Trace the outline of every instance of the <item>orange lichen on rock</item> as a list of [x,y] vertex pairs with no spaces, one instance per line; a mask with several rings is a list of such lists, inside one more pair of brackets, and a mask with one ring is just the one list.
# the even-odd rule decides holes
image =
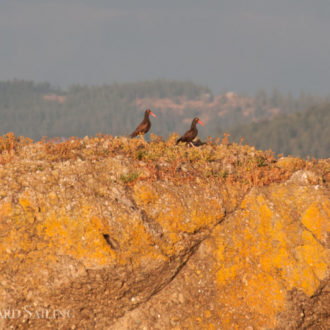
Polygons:
[[[19,251],[19,255],[23,257],[22,253],[33,253],[35,258],[34,262],[38,264],[40,259],[46,262],[49,256],[52,260],[57,255],[66,254],[78,259],[89,266],[96,265],[103,265],[112,261],[114,254],[102,236],[102,232],[97,224],[98,221],[90,214],[90,207],[85,205],[78,209],[76,213],[71,214],[67,212],[64,207],[58,207],[55,211],[50,208],[44,209],[42,214],[36,210],[32,202],[25,196],[20,198],[18,204],[5,204],[1,209],[2,220],[11,211],[10,221],[14,223],[9,233],[0,243],[1,250]],[[13,253],[0,255],[2,259],[11,257]],[[39,254],[41,259],[35,257]]]
[[[138,206],[143,208],[145,215],[155,223],[162,230],[163,240],[156,240],[165,254],[170,255],[181,250],[185,236],[194,234],[204,230],[209,231],[224,217],[224,209],[222,205],[221,196],[217,190],[218,197],[209,197],[202,194],[200,188],[190,189],[188,185],[173,186],[169,187],[158,185],[151,185],[147,186],[138,183],[134,187],[134,197]],[[209,189],[216,189],[215,186]]]
[[325,242],[327,238],[327,232],[330,232],[330,219],[329,221],[330,216],[326,209],[329,207],[329,201],[324,201],[323,206],[322,204],[322,209],[319,208],[318,203],[314,203],[310,205],[303,215],[302,222],[306,227],[315,237],[317,239]]
[[310,297],[318,290],[329,274],[329,261],[328,240],[330,207],[327,182],[329,164],[326,160],[316,163],[290,157],[276,161],[271,153],[259,151],[253,147],[234,144],[218,145],[211,141],[199,148],[190,148],[184,145],[175,146],[175,134],[166,141],[153,137],[149,144],[143,138],[131,140],[121,137],[100,136],[81,139],[73,138],[63,142],[42,141],[34,143],[10,134],[0,139],[0,288],[4,302],[18,309],[26,305],[68,309],[74,311],[75,319],[35,320],[31,318],[24,320],[16,319],[0,320],[0,327],[59,328],[110,328],[116,320],[132,309],[134,316],[143,314],[149,323],[136,323],[130,328],[188,328],[217,329],[277,327],[278,317],[287,309],[290,292],[295,289]]
[[[229,221],[219,226],[212,236],[216,243],[217,268],[217,279],[219,291],[222,297],[219,303],[225,307],[219,310],[219,317],[223,319],[224,327],[235,324],[240,327],[244,325],[246,321],[240,316],[242,312],[255,315],[253,326],[262,327],[266,326],[272,328],[277,326],[277,314],[284,310],[288,291],[294,288],[300,289],[310,296],[315,292],[321,282],[329,273],[329,251],[316,240],[326,236],[329,229],[329,219],[321,205],[327,197],[324,193],[311,188],[302,187],[291,185],[280,185],[260,190],[252,190],[243,201],[240,209],[231,216]],[[309,231],[303,228],[310,224]],[[230,236],[224,235],[224,232],[230,232]],[[290,195],[290,199],[282,199]]]

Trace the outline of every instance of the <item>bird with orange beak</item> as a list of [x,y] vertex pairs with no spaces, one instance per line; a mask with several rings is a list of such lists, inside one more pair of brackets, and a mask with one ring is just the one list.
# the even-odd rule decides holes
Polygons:
[[149,115],[153,115],[151,116],[155,117],[157,116],[149,109],[146,109],[148,110],[145,110],[145,113],[143,121],[141,122],[135,130],[130,136],[131,138],[135,137],[139,135],[143,135],[147,133],[150,130],[151,124],[149,117]]
[[183,142],[190,143],[195,139],[198,134],[198,130],[196,126],[197,124],[198,123],[203,126],[205,125],[200,121],[201,120],[197,117],[195,117],[192,122],[190,130],[189,130],[182,136],[177,140],[176,144],[180,143],[178,142]]

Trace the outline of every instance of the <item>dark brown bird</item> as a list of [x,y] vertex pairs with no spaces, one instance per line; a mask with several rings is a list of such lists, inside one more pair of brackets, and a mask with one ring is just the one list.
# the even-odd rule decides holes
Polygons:
[[144,118],[143,120],[138,126],[135,130],[130,136],[132,138],[137,136],[140,134],[144,135],[145,134],[148,132],[151,126],[151,123],[149,117],[150,114],[155,117],[157,116],[149,109],[148,108],[145,112]]
[[190,130],[189,130],[181,137],[177,140],[176,144],[178,144],[180,142],[185,142],[189,143],[193,141],[196,137],[198,133],[198,131],[196,127],[197,122],[203,126],[205,125],[200,121],[201,120],[197,117],[195,117],[192,122]]

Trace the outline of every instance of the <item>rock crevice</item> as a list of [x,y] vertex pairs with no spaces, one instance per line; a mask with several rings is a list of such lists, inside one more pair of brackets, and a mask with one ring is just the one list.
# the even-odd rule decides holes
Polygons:
[[[309,301],[319,301],[322,307],[328,296],[326,285],[320,289],[329,276],[329,191],[326,171],[330,162],[322,161],[316,164],[298,159],[282,159],[277,162],[268,154],[257,151],[248,146],[207,144],[199,148],[175,147],[175,139],[148,143],[144,141],[112,138],[92,138],[81,140],[76,139],[58,144],[33,143],[16,149],[10,158],[7,152],[0,153],[0,288],[2,299],[0,303],[0,327],[39,329],[47,327],[60,328],[112,328],[116,329],[221,328],[281,328],[291,315],[295,315],[294,325],[304,327],[320,316],[324,325],[328,314],[320,307],[310,312]],[[55,318],[37,317],[46,310],[59,310],[64,313]],[[1,318],[5,310],[21,311],[20,317]],[[294,302],[300,299],[302,308],[293,313]],[[139,145],[144,145],[143,154],[139,153]],[[303,312],[306,317],[302,320],[298,314]],[[156,175],[157,162],[165,165],[157,169]],[[186,171],[176,171],[179,166]]]

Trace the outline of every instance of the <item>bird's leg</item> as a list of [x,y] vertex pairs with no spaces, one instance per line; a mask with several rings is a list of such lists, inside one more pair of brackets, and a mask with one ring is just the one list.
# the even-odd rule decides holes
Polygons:
[[191,142],[189,142],[189,145],[195,148],[197,147]]

